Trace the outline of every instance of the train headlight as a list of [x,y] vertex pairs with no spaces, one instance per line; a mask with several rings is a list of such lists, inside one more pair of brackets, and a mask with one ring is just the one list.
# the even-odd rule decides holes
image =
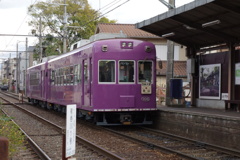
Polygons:
[[129,41],[122,41],[120,44],[122,49],[133,49],[133,42]]
[[133,43],[131,42],[129,42],[128,45],[129,48],[132,48],[133,47]]
[[126,42],[123,42],[122,44],[122,48],[125,48],[126,46]]

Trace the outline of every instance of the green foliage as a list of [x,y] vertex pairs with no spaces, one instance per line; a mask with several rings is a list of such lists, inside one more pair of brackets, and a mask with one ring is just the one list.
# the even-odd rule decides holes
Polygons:
[[3,85],[8,83],[8,79],[4,78],[2,81],[2,83]]
[[18,126],[13,123],[10,118],[2,114],[2,112],[0,112],[0,135],[4,137],[8,138],[9,142],[9,155],[10,157],[14,155],[18,150],[19,147],[23,146],[24,142],[24,138],[25,138],[21,131],[19,130]]
[[[62,40],[63,42],[64,20],[64,5],[56,5],[59,4],[63,4],[62,0],[53,0],[51,1],[49,0],[45,2],[37,2],[36,4],[29,6],[28,10],[28,14],[31,16],[31,20],[28,25],[32,26],[39,34],[40,21],[40,17],[41,19],[42,33],[51,37],[52,38],[43,38],[43,56],[55,55],[60,53],[63,45]],[[110,20],[105,17],[100,16],[101,13],[91,8],[87,0],[66,0],[67,5],[66,9],[67,13],[67,25],[66,29],[67,39],[67,48],[69,48],[71,44],[81,39],[87,39],[95,33],[96,26],[99,22],[104,23],[115,23],[115,20]],[[39,49],[36,50],[39,52]]]

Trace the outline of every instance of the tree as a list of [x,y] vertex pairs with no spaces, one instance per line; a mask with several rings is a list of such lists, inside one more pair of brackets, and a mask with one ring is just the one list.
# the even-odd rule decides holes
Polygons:
[[[63,42],[62,44],[63,39],[64,19],[64,7],[61,0],[53,0],[51,4],[50,1],[44,2],[39,2],[33,5],[29,6],[28,10],[28,14],[30,15],[32,19],[29,23],[34,29],[39,31],[40,21],[41,17],[41,29],[43,34],[40,35],[48,35],[47,38],[43,38],[43,46],[44,50],[43,54],[44,56],[55,55],[62,51]],[[110,20],[105,17],[101,17],[100,13],[96,10],[92,9],[87,0],[66,0],[67,8],[67,22],[68,26],[66,30],[67,30],[67,48],[69,48],[70,44],[81,39],[88,39],[92,35],[93,35],[97,24],[100,22],[109,23],[115,23],[115,20]]]

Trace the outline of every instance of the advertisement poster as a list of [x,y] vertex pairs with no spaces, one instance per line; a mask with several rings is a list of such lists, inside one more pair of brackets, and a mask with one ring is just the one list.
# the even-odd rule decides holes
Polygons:
[[235,83],[236,85],[240,85],[240,63],[236,63],[235,66]]
[[219,64],[212,64],[210,65],[201,65],[199,71],[199,98],[204,99],[220,99],[221,91],[220,92],[221,84],[221,65]]

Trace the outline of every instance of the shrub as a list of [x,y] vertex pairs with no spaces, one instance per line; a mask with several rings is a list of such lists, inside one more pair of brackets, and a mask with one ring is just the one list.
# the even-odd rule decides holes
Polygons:
[[18,150],[18,148],[23,146],[25,139],[25,137],[20,130],[16,124],[11,121],[11,118],[10,118],[6,116],[1,112],[0,113],[0,135],[4,137],[8,138],[9,142],[9,157],[13,156]]

